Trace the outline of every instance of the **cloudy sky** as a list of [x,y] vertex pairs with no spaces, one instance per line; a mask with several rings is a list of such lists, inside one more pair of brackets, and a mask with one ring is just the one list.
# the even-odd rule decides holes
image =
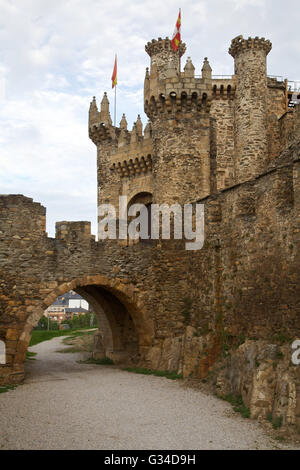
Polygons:
[[268,58],[268,74],[286,77],[292,80],[300,80],[300,12],[298,0],[289,0],[287,5],[281,0],[31,0],[0,0],[0,193],[23,194],[47,206],[47,229],[50,236],[54,235],[55,220],[91,220],[96,233],[96,148],[88,138],[87,121],[89,104],[94,94],[100,100],[106,90],[112,105],[111,77],[115,53],[118,53],[118,122],[125,111],[130,129],[139,112],[146,123],[146,118],[143,112],[143,84],[145,68],[150,62],[143,45],[153,38],[171,36],[178,14],[178,7],[182,8],[182,39],[188,45],[183,61],[190,54],[199,75],[204,57],[208,55],[214,74],[233,74],[233,60],[227,52],[231,39],[237,35],[266,37],[272,41],[273,49]]

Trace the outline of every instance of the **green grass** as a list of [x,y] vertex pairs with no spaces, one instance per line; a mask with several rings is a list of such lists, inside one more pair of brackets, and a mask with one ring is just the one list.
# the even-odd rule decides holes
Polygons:
[[4,386],[0,386],[0,394],[3,393],[5,393],[9,391],[9,390],[13,390],[18,386],[16,385],[8,385]]
[[162,377],[165,377],[172,380],[181,379],[183,379],[182,374],[178,374],[175,372],[164,371],[147,369],[148,368],[124,368],[123,370],[130,372],[133,372],[138,374],[151,375]]
[[37,353],[28,351],[26,353],[26,360],[36,360],[35,356],[37,356]]
[[250,410],[246,407],[244,403],[241,395],[234,395],[233,393],[224,396],[220,396],[218,397],[228,402],[233,406],[233,410],[240,413],[244,418],[250,418]]
[[70,334],[70,330],[66,331],[64,330],[58,331],[60,330],[47,331],[46,329],[45,331],[33,330],[29,346],[33,346],[38,344],[42,342],[50,340],[55,337],[65,336]]
[[68,330],[33,330],[31,340],[29,346],[33,346],[42,342],[50,340],[55,337],[67,336],[70,338],[72,338],[76,336],[81,336],[86,333],[82,332],[80,327],[80,329]]
[[76,361],[79,363],[88,364],[105,365],[114,365],[114,363],[111,359],[106,357],[99,359],[95,359],[91,357],[86,360]]
[[77,347],[70,347],[68,348],[56,350],[56,352],[61,353],[78,353],[83,351],[83,350]]
[[[81,337],[87,335],[94,335],[95,331],[96,330],[90,331],[83,331],[73,330],[75,331],[71,332],[71,335],[63,339],[63,342],[66,343],[70,340],[71,340],[77,337]],[[70,330],[69,330],[68,334],[69,334]]]
[[272,423],[273,428],[276,429],[280,428],[282,425],[283,420],[282,416],[281,416],[274,418],[274,419]]

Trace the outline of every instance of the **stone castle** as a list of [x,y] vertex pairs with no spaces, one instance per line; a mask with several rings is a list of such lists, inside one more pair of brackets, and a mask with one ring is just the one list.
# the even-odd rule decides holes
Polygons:
[[193,64],[189,56],[182,72],[180,62],[186,48],[182,42],[178,51],[174,53],[169,38],[153,40],[145,46],[151,60],[150,70],[146,70],[144,89],[144,110],[150,120],[144,130],[139,116],[130,132],[124,114],[119,127],[113,126],[105,93],[99,110],[94,97],[89,110],[89,136],[97,147],[98,203],[110,203],[118,207],[119,196],[127,195],[129,203],[205,204],[205,245],[200,251],[186,251],[183,240],[114,240],[96,241],[91,234],[89,222],[57,222],[55,240],[45,233],[45,208],[22,195],[0,196],[0,251],[1,269],[0,292],[0,338],[6,345],[6,362],[0,366],[0,383],[17,383],[24,379],[24,361],[32,330],[45,310],[60,295],[74,289],[89,302],[98,317],[99,332],[95,337],[94,357],[109,356],[116,363],[131,363],[154,369],[176,371],[184,377],[213,378],[218,394],[240,394],[253,417],[282,416],[283,423],[300,428],[300,368],[291,363],[291,341],[300,337],[299,277],[300,161],[300,105],[291,106],[292,96],[287,81],[267,76],[266,59],[272,47],[269,40],[239,36],[232,41],[229,52],[234,59],[234,76],[214,78],[208,59],[204,59],[201,76],[196,76]]

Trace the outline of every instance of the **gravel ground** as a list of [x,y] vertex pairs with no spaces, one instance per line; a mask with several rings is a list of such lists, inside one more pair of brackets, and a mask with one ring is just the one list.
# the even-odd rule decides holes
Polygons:
[[172,450],[207,449],[258,449],[291,448],[268,437],[257,422],[247,420],[232,412],[231,405],[191,388],[182,387],[180,382],[159,377],[134,374],[109,366],[80,364],[76,362],[83,354],[62,354],[55,351],[64,347],[61,337],[34,346],[30,350],[38,353],[37,360],[28,362],[25,384],[12,391],[0,395],[0,449],[105,449],[109,450],[162,449]]

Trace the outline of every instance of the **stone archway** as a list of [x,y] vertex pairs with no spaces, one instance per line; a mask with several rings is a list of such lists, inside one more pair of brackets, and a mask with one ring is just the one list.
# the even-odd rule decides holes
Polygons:
[[[154,334],[154,329],[152,321],[149,317],[145,308],[138,299],[135,287],[131,284],[117,278],[111,279],[103,275],[97,275],[78,278],[60,284],[53,282],[53,289],[39,304],[34,306],[31,313],[26,321],[22,332],[18,339],[13,369],[18,371],[18,375],[24,374],[24,362],[32,331],[44,312],[54,301],[58,296],[62,295],[70,290],[74,290],[91,302],[103,328],[103,333],[104,354],[112,359],[117,363],[132,361],[136,363],[144,361],[147,353],[151,347]],[[132,337],[127,337],[130,333]]]

